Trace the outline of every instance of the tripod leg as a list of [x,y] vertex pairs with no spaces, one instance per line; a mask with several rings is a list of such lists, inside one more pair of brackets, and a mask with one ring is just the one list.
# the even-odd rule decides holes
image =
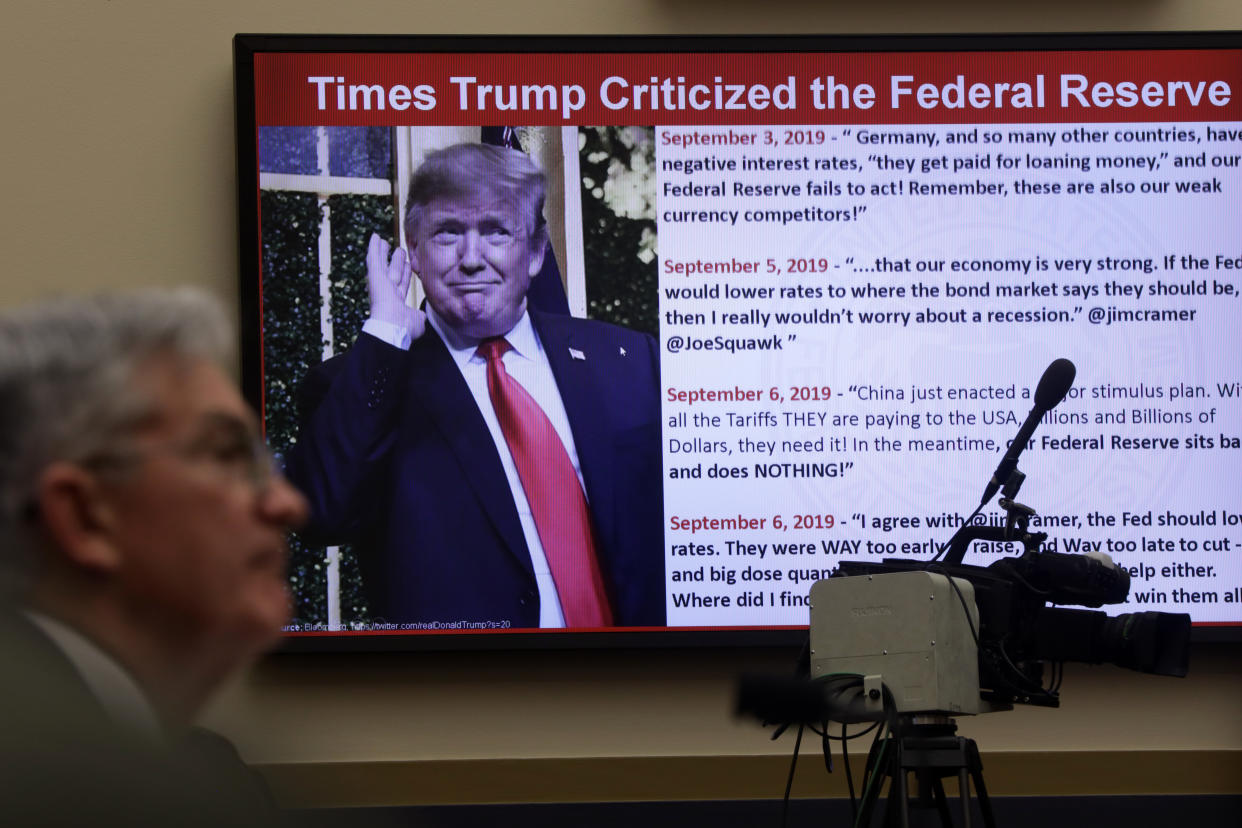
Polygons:
[[889,814],[890,818],[895,808],[898,815],[900,828],[909,828],[909,794],[907,773],[900,761],[900,754],[894,758],[893,773],[893,781],[890,787]]
[[953,821],[948,806],[947,799],[942,781],[938,778],[931,780],[931,789],[935,805],[940,818],[941,824],[945,828],[953,828]]
[[967,740],[967,752],[970,769],[970,775],[974,783],[976,793],[976,797],[979,802],[985,828],[996,828],[996,825],[983,777],[981,760],[976,743],[972,740]]
[[971,820],[970,785],[968,769],[964,766],[959,769],[958,775],[959,793],[959,798],[962,806],[963,828],[970,828]]

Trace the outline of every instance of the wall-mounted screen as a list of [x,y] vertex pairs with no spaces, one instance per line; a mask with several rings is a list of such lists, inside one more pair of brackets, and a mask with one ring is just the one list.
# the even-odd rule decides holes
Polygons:
[[[1050,552],[1106,554],[1131,574],[1129,598],[1109,612],[1189,612],[1199,629],[1238,630],[1242,612],[1242,36],[1230,33],[1085,36],[655,38],[237,37],[236,64],[245,385],[290,476],[310,497],[314,519],[292,542],[293,638],[399,646],[635,644],[790,639],[808,624],[808,589],[844,560],[931,559],[969,514],[1032,407],[1040,374],[1057,358],[1075,363],[1074,384],[1023,445],[1021,500]],[[985,565],[1020,548],[992,542],[973,546],[964,563]],[[994,501],[977,520],[1004,521]]]

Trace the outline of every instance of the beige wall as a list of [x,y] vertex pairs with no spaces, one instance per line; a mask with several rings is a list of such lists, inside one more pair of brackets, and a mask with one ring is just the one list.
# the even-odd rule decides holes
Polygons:
[[[215,0],[198,4],[149,0],[6,0],[0,24],[0,146],[8,195],[0,205],[6,275],[0,285],[0,302],[105,286],[193,282],[235,303],[237,265],[230,37],[236,32],[577,33],[910,32],[1242,29],[1242,4],[1234,0],[1043,0],[1019,5],[996,0],[835,2],[831,0],[626,0],[569,2],[365,0]],[[490,760],[582,759],[645,759],[623,767],[654,776],[667,770],[660,757],[740,757],[739,761],[788,754],[790,739],[773,744],[757,726],[732,721],[728,713],[733,676],[743,669],[787,670],[792,653],[722,651],[378,655],[355,657],[276,657],[227,692],[208,719],[235,738],[248,758],[265,764],[402,762],[485,771]],[[963,727],[986,751],[1043,769],[1050,790],[1069,790],[1076,783],[1063,758],[1086,751],[1140,765],[1152,754],[1176,776],[1179,755],[1203,764],[1226,761],[1225,789],[1239,791],[1242,748],[1242,660],[1237,647],[1200,647],[1186,681],[1149,678],[1111,668],[1070,668],[1061,711],[1028,709],[971,720]],[[731,786],[728,769],[699,789],[704,796],[780,795],[780,774],[753,791]],[[579,795],[626,796],[604,783]],[[489,798],[485,789],[460,786],[461,798]]]

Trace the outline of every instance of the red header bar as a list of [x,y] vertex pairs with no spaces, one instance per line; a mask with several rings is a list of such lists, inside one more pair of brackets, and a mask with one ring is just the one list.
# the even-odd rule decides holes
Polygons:
[[1138,50],[1130,51],[834,53],[690,53],[552,54],[548,53],[262,54],[255,55],[256,111],[258,125],[594,125],[903,124],[1212,121],[1242,121],[1242,50]]

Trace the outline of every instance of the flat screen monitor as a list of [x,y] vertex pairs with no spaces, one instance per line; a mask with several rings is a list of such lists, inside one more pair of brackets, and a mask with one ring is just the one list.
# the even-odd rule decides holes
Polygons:
[[[311,647],[637,646],[794,641],[806,636],[809,587],[846,560],[932,559],[971,512],[1008,452],[1001,480],[1048,552],[1107,555],[1132,576],[1128,598],[1107,612],[1189,612],[1201,636],[1238,636],[1242,610],[1242,39],[1236,32],[1070,36],[527,38],[238,35],[235,45],[244,381],[274,448],[312,502],[314,523],[292,541],[290,641]],[[1071,360],[1074,381],[1052,408],[1034,398],[1046,366]],[[963,563],[984,566],[1022,550],[1013,543],[975,543]],[[992,498],[973,520],[999,526],[1006,515]],[[511,352],[491,357],[479,343],[501,334]]]

